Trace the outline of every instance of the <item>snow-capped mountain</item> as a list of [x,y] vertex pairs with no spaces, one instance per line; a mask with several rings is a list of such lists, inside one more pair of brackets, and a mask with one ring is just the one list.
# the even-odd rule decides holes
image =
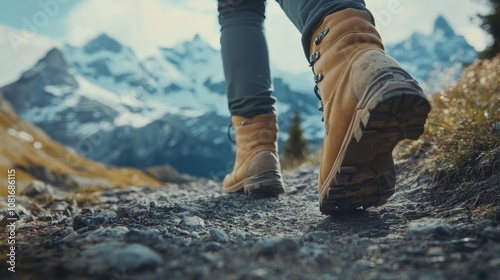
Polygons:
[[452,28],[443,16],[436,17],[432,34],[426,36],[420,33],[415,33],[406,40],[400,43],[386,46],[387,53],[395,58],[402,66],[406,70],[423,85],[431,93],[442,88],[452,82],[457,80],[462,71],[464,65],[471,63],[477,56],[475,49],[467,42],[463,36],[456,34]]
[[[36,124],[58,141],[71,147],[84,156],[110,164],[122,166],[146,167],[169,164],[180,171],[202,176],[223,176],[230,168],[234,158],[232,145],[227,139],[227,131],[230,121],[226,98],[220,54],[198,36],[173,48],[161,48],[156,55],[143,60],[138,59],[132,50],[106,35],[102,35],[80,48],[66,46],[62,49],[53,49],[31,69],[25,72],[17,82],[2,88],[5,95],[23,118]],[[320,113],[316,109],[317,101],[313,94],[294,90],[280,76],[286,74],[280,73],[275,80],[276,95],[280,100],[278,106],[281,113],[282,129],[286,132],[288,116],[298,109],[304,110],[304,119],[312,119],[307,122],[312,141],[318,143],[321,130]],[[282,133],[281,140],[286,139],[286,133]]]
[[[223,177],[232,167],[234,157],[232,144],[227,139],[229,120],[220,52],[212,48],[199,36],[171,48],[159,48],[157,53],[145,59],[139,59],[131,49],[106,35],[101,35],[80,48],[67,45],[61,49],[53,49],[32,68],[25,72],[18,81],[2,88],[5,97],[23,118],[36,124],[54,139],[72,148],[82,155],[109,164],[142,168],[168,164],[182,172],[200,176]],[[448,67],[458,61],[469,62],[475,57],[462,37],[455,34],[443,18],[438,18],[433,36],[414,35],[406,42],[388,47],[388,52],[399,60],[414,75],[422,81],[428,80],[426,74],[436,67]],[[313,145],[321,144],[323,133],[321,114],[318,110],[318,101],[312,92],[312,74],[294,75],[275,69],[274,87],[278,106],[281,133],[280,142],[286,141],[288,124],[296,110],[301,112],[306,136]]]

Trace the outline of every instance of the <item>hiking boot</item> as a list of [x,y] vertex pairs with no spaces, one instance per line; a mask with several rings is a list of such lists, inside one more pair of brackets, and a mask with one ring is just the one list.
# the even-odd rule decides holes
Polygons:
[[254,196],[274,196],[285,191],[284,190],[277,151],[277,137],[278,129],[276,116],[272,114],[265,114],[247,118],[240,116],[232,116],[232,124],[235,130],[236,138],[236,159],[233,171],[224,178],[223,185],[223,191],[227,193],[238,192],[242,192]]
[[353,9],[346,9],[327,16],[314,34],[310,46],[310,62],[313,68],[316,83],[315,92],[322,104],[325,133],[318,184],[320,205],[320,211],[326,215],[360,208],[383,205],[394,192],[395,182],[395,171],[392,156],[392,150],[401,139],[417,139],[423,132],[430,106],[422,90],[414,79],[400,67],[396,61],[385,54],[380,36],[371,22],[371,16],[366,12]]

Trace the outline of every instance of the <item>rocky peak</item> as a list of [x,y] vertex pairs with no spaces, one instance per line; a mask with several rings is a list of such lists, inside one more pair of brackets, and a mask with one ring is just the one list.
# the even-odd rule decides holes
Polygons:
[[123,47],[118,41],[110,37],[106,34],[102,34],[98,36],[98,37],[91,41],[86,45],[85,44],[84,50],[86,53],[91,54],[95,53],[99,51],[107,51],[115,53],[117,53],[121,51]]
[[181,43],[171,48],[170,47],[164,48],[159,49],[165,54],[174,54],[182,56],[189,54],[197,56],[196,55],[200,54],[204,55],[208,52],[216,52],[216,50],[211,46],[197,33],[192,39]]
[[438,34],[443,36],[446,38],[451,38],[455,36],[457,36],[456,35],[453,29],[449,24],[447,20],[441,15],[439,15],[436,19],[434,25],[433,33],[434,35],[438,35]]
[[201,48],[205,48],[214,49],[198,34],[196,34],[191,41],[187,41],[186,43],[192,45],[192,46]]
[[57,48],[53,48],[41,59],[37,63],[33,68],[23,73],[21,79],[25,80],[30,79],[37,77],[41,78],[44,82],[44,84],[53,85],[59,85],[61,84],[73,86],[78,86],[77,82],[69,72],[70,66],[64,56],[62,52]]

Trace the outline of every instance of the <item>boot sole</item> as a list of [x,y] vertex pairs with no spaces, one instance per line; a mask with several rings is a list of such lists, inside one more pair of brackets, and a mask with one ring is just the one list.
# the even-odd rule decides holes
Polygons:
[[277,171],[267,171],[254,176],[248,178],[244,181],[243,188],[244,192],[248,195],[256,197],[269,197],[276,196],[284,192],[284,185],[282,179],[281,173]]
[[[234,192],[243,192],[249,196],[258,197],[275,197],[284,192],[284,186],[281,173],[274,170],[270,170],[247,178],[243,180],[239,183],[231,187],[231,189],[238,190]],[[225,192],[229,192],[226,188]]]
[[323,214],[330,215],[342,212],[346,212],[361,207],[366,208],[385,204],[394,192],[396,177],[392,156],[392,152],[397,143],[404,139],[417,140],[423,132],[427,117],[430,110],[430,105],[422,90],[412,79],[405,81],[387,81],[372,94],[365,94],[370,99],[360,101],[340,154],[343,159],[326,194],[320,199],[320,210]]

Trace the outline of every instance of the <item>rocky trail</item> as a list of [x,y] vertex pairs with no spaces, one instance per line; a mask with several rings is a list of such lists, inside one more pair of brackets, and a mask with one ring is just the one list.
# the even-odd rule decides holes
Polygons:
[[[385,206],[336,216],[324,216],[319,211],[316,190],[317,166],[307,165],[285,175],[286,193],[278,198],[254,199],[241,194],[223,195],[220,190],[220,183],[202,179],[179,185],[171,184],[158,189],[141,188],[104,190],[95,194],[98,199],[79,205],[53,189],[45,190],[43,185],[31,188],[32,192],[18,198],[18,211],[21,219],[17,223],[16,273],[8,272],[5,258],[1,263],[0,279],[226,279],[500,279],[500,212],[481,205],[483,199],[471,193],[460,197],[464,185],[440,188],[429,178],[422,177],[407,163],[397,165],[399,173],[396,193]],[[494,175],[475,184],[479,193],[482,184],[490,187],[485,201],[498,203],[499,175]],[[52,199],[47,204],[37,203],[37,194],[51,192]],[[2,241],[2,259],[8,247]],[[6,240],[6,232],[2,231],[1,239]]]

